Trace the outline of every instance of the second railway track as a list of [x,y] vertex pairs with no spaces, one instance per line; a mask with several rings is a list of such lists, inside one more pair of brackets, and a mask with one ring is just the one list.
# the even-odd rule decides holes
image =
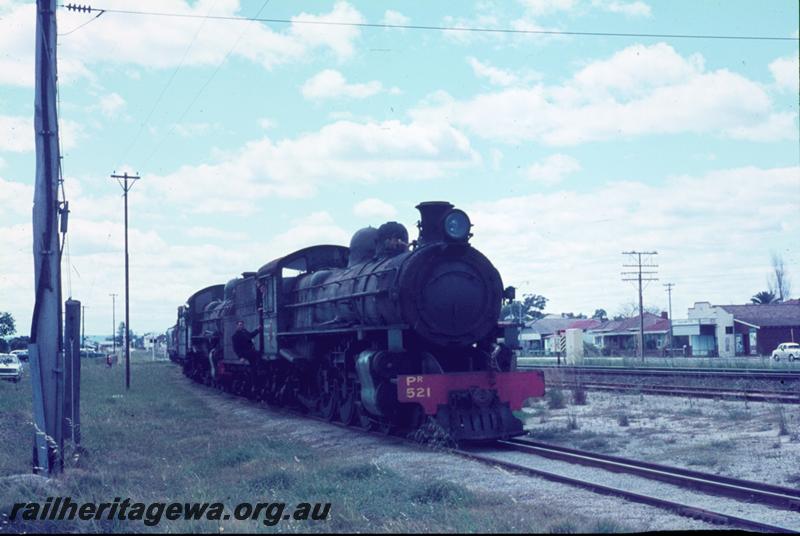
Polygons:
[[[601,367],[589,366],[567,367],[542,366],[549,384],[573,389],[581,387],[585,389],[691,397],[743,399],[757,401],[800,404],[800,372],[792,371],[757,370],[738,370],[647,368]],[[521,368],[528,368],[523,364]]]
[[[616,473],[627,473],[635,476],[666,483],[686,489],[794,512],[800,510],[800,490],[716,475],[642,461],[593,453],[564,447],[518,439],[498,442],[500,452],[517,452],[600,469]],[[547,470],[498,457],[496,453],[488,453],[471,450],[456,450],[462,456],[506,469],[589,490],[600,494],[617,496],[627,500],[668,510],[680,515],[714,524],[753,531],[786,533],[799,532],[795,529],[692,504],[685,499],[678,501],[622,487],[599,483],[596,479],[587,479]]]

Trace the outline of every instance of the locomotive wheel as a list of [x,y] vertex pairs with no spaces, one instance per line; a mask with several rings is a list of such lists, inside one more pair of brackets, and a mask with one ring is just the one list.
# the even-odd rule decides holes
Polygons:
[[375,429],[376,423],[370,417],[367,413],[363,408],[359,401],[356,405],[356,415],[354,425],[361,430],[370,431]]
[[317,374],[317,390],[318,394],[317,413],[323,419],[331,421],[337,416],[337,398],[336,394],[337,390],[334,375],[331,370],[320,368]]
[[357,386],[353,381],[349,381],[340,374],[337,383],[337,393],[338,417],[341,422],[348,426],[354,424],[357,418],[357,401],[356,392]]
[[385,421],[381,421],[378,425],[378,430],[382,433],[386,435],[390,435],[396,430],[396,426],[390,423]]

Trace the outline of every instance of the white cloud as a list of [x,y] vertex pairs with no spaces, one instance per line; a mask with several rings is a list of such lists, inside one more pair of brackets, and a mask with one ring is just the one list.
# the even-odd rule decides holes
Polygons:
[[348,84],[343,75],[338,71],[330,69],[326,69],[306,81],[301,90],[304,97],[310,100],[329,99],[346,97],[350,98],[361,99],[369,97],[381,92],[383,88],[382,84],[378,81],[373,81],[363,84]]
[[[551,311],[591,312],[597,307],[613,308],[636,290],[619,280],[620,266],[625,259],[619,252],[634,249],[658,251],[659,277],[678,284],[682,293],[673,297],[676,314],[696,300],[710,300],[717,303],[742,303],[764,285],[771,250],[792,250],[800,229],[800,167],[766,169],[751,167],[714,171],[701,176],[676,176],[654,185],[637,182],[611,182],[590,191],[578,192],[567,189],[480,203],[465,208],[474,224],[474,245],[492,259],[507,284],[522,285],[522,290],[540,293],[551,299]],[[645,296],[646,303],[667,305],[660,285]],[[790,263],[790,271],[799,268],[796,254]]]
[[0,151],[19,152],[26,152],[34,149],[34,136],[33,119],[29,117],[0,116]]
[[[168,18],[149,16],[130,16],[106,14],[75,32],[60,38],[58,56],[60,81],[68,83],[77,78],[92,78],[90,67],[103,61],[126,66],[129,73],[131,66],[162,69],[175,67],[183,62],[184,66],[212,66],[221,63],[235,44],[232,55],[242,57],[269,69],[279,65],[304,61],[318,50],[328,50],[341,62],[354,54],[354,43],[361,33],[356,27],[293,23],[285,30],[275,31],[263,23],[204,19],[204,15],[241,16],[239,0],[203,0],[193,3],[183,0],[161,0],[158,11],[191,15],[195,18]],[[0,84],[32,86],[34,75],[34,56],[35,4],[14,5],[0,8]],[[327,14],[300,13],[291,20],[317,21],[366,22],[359,11],[347,3],[339,1]],[[77,27],[96,15],[59,10],[59,30],[65,32]],[[141,10],[142,4],[134,0],[118,0],[112,4],[115,9]],[[188,42],[192,44],[186,54]]]
[[247,234],[243,232],[227,231],[215,227],[197,226],[191,226],[186,231],[186,235],[193,238],[230,241],[243,241],[247,239]]
[[769,64],[769,68],[774,78],[776,83],[779,88],[797,93],[800,91],[800,58],[796,55],[783,58],[778,58]]
[[665,43],[650,46],[634,45],[614,54],[611,58],[594,62],[579,70],[572,79],[560,85],[537,85],[531,88],[511,88],[478,95],[468,100],[459,101],[440,91],[410,114],[417,120],[447,120],[482,137],[510,142],[537,141],[550,145],[572,145],[590,141],[651,134],[706,133],[751,139],[776,140],[797,139],[797,128],[791,125],[795,112],[777,113],[767,91],[759,84],[728,70],[705,71],[700,55],[683,58]]
[[33,202],[33,187],[30,185],[8,180],[0,177],[0,207],[2,207],[2,211],[0,211],[0,222],[8,213],[19,216],[30,216]]
[[684,58],[665,42],[649,46],[641,45],[632,45],[616,53],[608,59],[595,61],[582,68],[573,77],[574,85],[583,92],[592,89],[604,92],[618,91],[625,95],[641,95],[658,88],[681,83],[701,75],[704,69],[704,61],[701,55],[697,54]]
[[578,4],[577,0],[520,0],[520,3],[529,11],[534,15],[544,15],[561,11],[569,11],[575,9]]
[[386,202],[376,198],[369,198],[361,201],[354,206],[353,213],[357,216],[363,218],[376,218],[389,219],[393,218],[397,215],[397,211],[394,206]]
[[503,86],[505,87],[514,85],[518,85],[541,79],[541,74],[527,69],[522,69],[517,72],[513,72],[509,70],[501,69],[487,63],[480,61],[473,57],[468,57],[467,60],[472,68],[474,73],[477,77],[487,79],[492,85]]
[[[8,116],[0,115],[0,151],[17,152],[28,152],[35,150],[34,121],[32,116]],[[77,123],[67,120],[59,120],[62,149],[68,149],[74,147],[76,142],[83,134],[83,127]]]
[[386,11],[382,20],[382,24],[393,25],[399,25],[401,26],[406,25],[410,22],[410,18],[397,11],[393,10],[386,10]]
[[274,141],[268,138],[252,141],[219,163],[184,166],[168,176],[149,176],[142,186],[155,189],[150,195],[190,207],[194,211],[214,213],[234,212],[247,213],[254,209],[257,200],[267,197],[308,197],[322,185],[335,181],[353,181],[369,183],[385,180],[423,180],[445,176],[453,171],[478,164],[481,160],[463,133],[443,123],[403,123],[396,121],[361,123],[339,121],[324,127],[319,131],[301,135],[297,138]]
[[173,132],[182,137],[186,138],[200,136],[207,134],[213,129],[218,129],[222,127],[218,124],[214,124],[203,122],[199,122],[197,123],[187,123],[173,124],[171,128]]
[[277,123],[273,120],[269,118],[262,118],[257,121],[259,125],[262,129],[266,130],[274,128],[277,126]]
[[580,163],[572,157],[562,154],[554,154],[537,163],[530,166],[525,170],[525,176],[530,180],[547,185],[554,185],[560,183],[565,177],[582,169]]
[[476,76],[488,79],[492,85],[507,86],[517,83],[517,77],[512,73],[481,62],[473,57],[469,57],[468,60]]
[[100,98],[99,103],[100,111],[107,117],[111,118],[116,117],[125,106],[127,102],[118,94],[113,92]]
[[579,0],[519,0],[531,16],[543,16],[561,12],[568,12],[579,15],[587,12],[589,7],[613,13],[617,13],[629,16],[639,16],[648,17],[652,15],[650,6],[646,3],[640,0],[631,1],[629,2],[617,0],[591,0],[591,4],[584,4],[577,1]]
[[633,16],[648,17],[652,16],[652,12],[650,6],[644,2],[638,0],[631,2],[624,2],[616,0],[592,0],[592,6],[608,12],[623,14],[627,16]]
[[725,133],[732,138],[760,142],[780,141],[788,138],[787,133],[795,132],[795,139],[797,136],[797,113],[793,112],[771,113],[764,122],[751,125],[745,125],[733,127],[726,129]]
[[313,213],[306,217],[294,221],[292,227],[285,232],[277,235],[270,241],[266,249],[275,252],[279,256],[308,246],[320,244],[348,245],[351,234],[335,224],[334,220],[328,212],[322,211]]
[[496,148],[492,148],[490,152],[491,161],[493,170],[497,171],[500,169],[504,156],[503,152]]

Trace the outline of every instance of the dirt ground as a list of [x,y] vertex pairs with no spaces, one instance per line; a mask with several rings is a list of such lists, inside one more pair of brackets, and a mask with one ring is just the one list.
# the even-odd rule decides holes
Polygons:
[[701,471],[792,487],[800,485],[800,406],[768,403],[598,392],[588,391],[586,405],[574,405],[571,391],[565,389],[563,393],[566,406],[561,409],[549,409],[547,400],[538,401],[525,409],[526,427],[533,438],[546,442],[696,469]]

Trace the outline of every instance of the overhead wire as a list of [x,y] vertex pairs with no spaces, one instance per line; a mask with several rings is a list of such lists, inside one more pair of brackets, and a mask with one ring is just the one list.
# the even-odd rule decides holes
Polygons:
[[169,79],[161,91],[153,104],[144,121],[140,124],[138,129],[124,153],[120,163],[124,163],[130,151],[136,144],[142,132],[149,122],[153,114],[183,65],[200,32],[206,23],[211,12],[215,8],[217,1],[209,8],[208,12],[198,27],[189,44],[186,48],[178,65],[173,71]]
[[[280,24],[298,24],[332,26],[342,26],[368,28],[418,30],[487,33],[494,33],[528,35],[553,35],[576,36],[611,37],[663,38],[668,39],[705,39],[738,40],[791,41],[800,41],[800,37],[756,36],[752,35],[679,34],[637,33],[530,29],[500,28],[400,24],[375,23],[319,20],[261,18],[257,15],[253,17],[229,16],[218,15],[207,17],[214,20],[247,21]],[[127,10],[102,9],[103,12],[128,15],[141,15],[180,18],[201,18],[206,16],[189,13],[179,13]],[[58,6],[70,8],[71,4]]]
[[[173,122],[167,134],[163,136],[158,144],[139,167],[145,167],[159,151],[164,144],[170,137],[176,127],[188,113],[207,87],[211,83],[234,50],[242,39],[247,34],[249,27],[241,33],[211,74],[201,86],[192,99],[175,122]],[[265,0],[257,12],[253,19],[257,21],[257,18],[271,0]]]
[[83,23],[71,30],[65,33],[57,34],[58,37],[62,37],[67,36],[73,33],[94,21],[106,12],[103,10],[99,10],[99,13],[94,17]]

